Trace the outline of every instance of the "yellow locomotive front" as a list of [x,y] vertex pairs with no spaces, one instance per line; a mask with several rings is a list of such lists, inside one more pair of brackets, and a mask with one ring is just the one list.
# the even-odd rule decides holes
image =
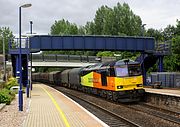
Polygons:
[[116,73],[115,80],[115,91],[132,90],[138,89],[142,89],[143,87],[143,77],[141,72],[141,68],[139,64],[127,64],[125,65],[115,66],[115,75]]

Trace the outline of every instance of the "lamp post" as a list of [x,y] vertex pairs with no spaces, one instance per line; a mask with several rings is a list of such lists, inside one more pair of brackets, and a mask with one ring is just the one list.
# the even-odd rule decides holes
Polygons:
[[32,36],[32,27],[33,23],[34,22],[30,21],[30,33]]
[[[32,91],[32,54],[30,50],[30,54],[31,64],[30,63],[31,67],[29,68],[31,68],[30,73],[30,88]],[[30,32],[31,36],[33,34],[32,31],[32,27],[33,23],[34,22],[30,21]]]
[[3,80],[6,81],[6,63],[5,54],[6,56],[5,51],[5,43],[4,34],[2,40],[3,38],[3,57],[4,55],[3,60],[3,64],[4,68],[3,66],[4,72]]
[[142,24],[141,27],[142,36],[144,37],[145,28],[146,24]]
[[19,68],[18,69],[19,73],[18,71],[19,75],[19,86],[20,84],[19,90],[19,94],[18,92],[19,96],[19,111],[23,111],[23,98],[22,83],[22,62],[21,64],[22,60],[21,57],[22,53],[21,46],[21,8],[27,8],[33,6],[30,4],[23,4],[25,5],[21,5],[19,8],[19,62],[18,60],[19,66],[18,65]]
[[[144,65],[142,65],[143,69],[142,72],[143,70],[143,84],[146,85],[146,71],[144,61],[142,64]],[[141,32],[143,33],[141,33],[144,38],[145,26],[147,24],[142,24],[141,27]],[[143,62],[145,58],[145,53],[143,52],[142,54],[143,58]]]

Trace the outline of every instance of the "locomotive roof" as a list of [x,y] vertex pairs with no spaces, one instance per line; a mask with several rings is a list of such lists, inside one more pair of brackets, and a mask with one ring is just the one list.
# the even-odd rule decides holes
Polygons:
[[115,63],[114,66],[123,65],[127,64],[125,63],[132,64],[138,64],[140,63],[132,60],[126,59],[122,59],[124,60],[120,60]]
[[122,59],[124,60],[114,61],[110,61],[102,63],[100,63],[93,65],[88,66],[83,69],[84,70],[94,70],[103,68],[109,66],[109,67],[116,66],[124,65],[128,63],[128,65],[135,64],[139,64],[139,62],[136,62],[132,60],[126,59]]

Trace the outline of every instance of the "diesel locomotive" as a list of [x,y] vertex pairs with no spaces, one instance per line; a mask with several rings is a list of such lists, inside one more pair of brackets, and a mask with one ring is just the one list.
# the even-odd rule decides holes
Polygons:
[[102,63],[100,63],[93,65],[81,68],[77,68],[65,70],[61,72],[57,72],[45,73],[41,74],[37,73],[33,74],[32,78],[34,82],[35,81],[43,82],[63,86],[85,92],[86,93],[93,94],[111,100],[119,102],[128,102],[139,101],[143,98],[145,91],[143,88],[143,78],[141,68],[139,63],[131,60],[120,60],[118,61],[113,61]]

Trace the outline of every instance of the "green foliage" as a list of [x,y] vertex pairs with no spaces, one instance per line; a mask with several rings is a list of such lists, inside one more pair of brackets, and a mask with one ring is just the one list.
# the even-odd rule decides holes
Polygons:
[[175,37],[172,39],[172,52],[175,54],[179,54],[180,56],[180,35]]
[[51,35],[77,35],[78,33],[78,29],[77,25],[69,22],[70,21],[65,21],[63,18],[62,20],[56,21],[55,22],[51,27]]
[[7,54],[8,51],[8,41],[10,38],[14,38],[14,37],[11,30],[10,31],[9,27],[0,27],[0,54],[4,53],[3,52],[3,39],[4,37],[5,46],[5,50]]
[[19,85],[16,78],[12,77],[10,78],[9,78],[7,83],[5,84],[5,88],[8,89],[9,89],[13,86],[18,86]]
[[95,16],[94,21],[88,22],[87,23],[85,26],[86,32],[86,34],[105,35],[113,35],[130,36],[136,36],[141,35],[142,31],[142,22],[140,17],[134,14],[132,10],[130,9],[129,5],[125,3],[122,6],[119,2],[114,8],[111,8],[107,6],[103,6],[98,9]]
[[99,52],[98,51],[97,56],[101,57],[99,56],[106,56],[113,57],[114,56],[114,52],[108,51],[104,51],[103,52]]
[[149,29],[148,29],[145,35],[146,36],[150,37],[154,37],[156,41],[159,41],[157,42],[162,41],[163,41],[163,36],[160,30],[156,30],[152,28],[151,28]]
[[175,30],[175,34],[177,35],[180,35],[180,21],[178,20],[176,21],[177,23]]
[[15,95],[14,93],[9,90],[4,88],[5,89],[0,90],[0,103],[3,103],[10,104],[13,99],[14,99]]
[[173,27],[175,26],[169,25],[163,30],[162,34],[164,41],[172,39],[172,38],[174,35],[176,30],[175,29],[177,28]]
[[133,12],[130,8],[128,4],[124,3],[122,6],[119,2],[117,5],[118,6],[115,6],[113,10],[114,12],[114,28],[116,31],[115,35],[120,35],[124,34],[130,36],[136,36],[141,35],[141,33],[142,27],[141,29],[142,23],[141,18],[133,13]]
[[180,71],[180,55],[176,54],[173,54],[169,56],[165,56],[164,61],[164,67],[166,71]]
[[86,33],[85,27],[84,26],[80,26],[78,30],[78,34],[81,35],[85,35]]
[[95,26],[94,22],[87,22],[84,28],[85,30],[85,35],[95,35]]
[[[177,20],[177,24],[176,27],[172,26],[168,25],[170,26],[166,26],[168,27],[163,31],[168,33],[168,35],[170,35],[169,39],[171,40],[172,44],[172,51],[171,55],[167,56],[165,56],[164,61],[164,68],[168,71],[180,71],[180,21]],[[168,28],[168,32],[167,31]]]

